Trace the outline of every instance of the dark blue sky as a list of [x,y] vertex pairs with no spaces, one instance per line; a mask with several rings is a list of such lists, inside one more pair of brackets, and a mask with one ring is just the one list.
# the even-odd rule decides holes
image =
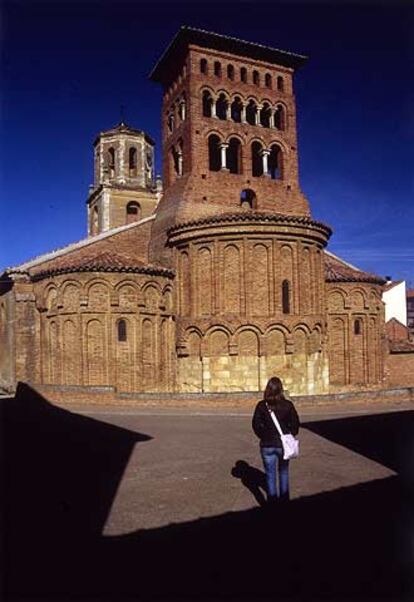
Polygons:
[[334,232],[329,248],[360,268],[414,282],[414,143],[414,41],[414,7],[404,3],[340,3],[216,2],[105,2],[100,0],[44,3],[27,0],[2,4],[2,64],[1,199],[2,221],[0,251],[0,267],[8,267],[86,236],[86,195],[92,179],[92,142],[97,133],[119,122],[119,105],[125,104],[127,123],[147,131],[157,142],[157,168],[160,173],[160,88],[146,79],[149,72],[179,27],[186,24],[309,55],[309,62],[296,74],[295,85],[297,103],[301,186],[310,201],[314,217],[332,225]]

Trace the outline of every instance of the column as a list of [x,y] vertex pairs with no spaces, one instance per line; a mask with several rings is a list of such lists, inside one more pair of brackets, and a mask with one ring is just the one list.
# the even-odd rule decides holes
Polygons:
[[181,150],[180,149],[177,153],[178,172],[177,176],[182,176],[183,174],[183,154]]
[[217,118],[216,109],[216,103],[217,99],[215,98],[212,99],[211,110],[211,117],[213,118]]
[[228,101],[226,109],[226,118],[227,120],[231,120],[231,105]]
[[247,123],[246,116],[246,104],[244,103],[242,103],[241,116],[241,123],[243,123],[243,124]]
[[268,158],[270,154],[270,150],[266,149],[263,149],[261,152],[262,157],[263,161],[263,175],[266,176],[270,176],[270,174],[268,164]]
[[258,107],[255,107],[255,125],[257,126],[261,125],[260,123],[259,116],[259,112],[261,107],[260,106],[256,106]]
[[222,143],[220,144],[221,158],[221,170],[228,170],[227,165],[227,149],[229,145],[228,143]]
[[271,107],[270,109],[269,126],[271,128],[275,128],[274,113],[273,109]]

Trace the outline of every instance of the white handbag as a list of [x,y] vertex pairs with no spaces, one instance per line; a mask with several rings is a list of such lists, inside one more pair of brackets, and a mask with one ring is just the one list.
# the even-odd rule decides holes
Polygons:
[[278,420],[273,410],[271,410],[269,406],[267,406],[273,421],[277,429],[280,436],[284,453],[283,458],[285,460],[293,459],[299,456],[299,440],[295,438],[292,434],[283,434],[283,433]]

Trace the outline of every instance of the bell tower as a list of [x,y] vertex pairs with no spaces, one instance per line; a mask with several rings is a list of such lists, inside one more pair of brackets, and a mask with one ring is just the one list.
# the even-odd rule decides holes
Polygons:
[[154,142],[145,132],[132,128],[122,121],[119,125],[109,130],[100,133],[94,143],[94,183],[90,190],[87,203],[88,207],[88,235],[92,236],[116,227],[137,221],[150,215],[154,212],[159,198],[159,185],[154,176]]
[[[158,210],[153,232],[155,253],[156,237],[178,223],[218,214],[253,211],[306,216],[310,215],[309,205],[299,186],[295,99],[293,91],[293,74],[306,61],[306,57],[221,35],[182,26],[149,77],[163,85],[162,125],[164,197]],[[163,244],[159,241],[158,253]]]

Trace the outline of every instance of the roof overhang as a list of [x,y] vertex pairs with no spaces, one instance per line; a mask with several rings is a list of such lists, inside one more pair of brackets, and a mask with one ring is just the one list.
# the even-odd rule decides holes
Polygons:
[[149,76],[152,81],[164,83],[171,78],[171,72],[174,72],[185,57],[189,45],[193,44],[205,48],[222,51],[242,57],[247,57],[252,59],[286,67],[296,70],[306,62],[308,57],[298,54],[247,41],[240,39],[186,26],[182,26],[173,39],[153,69]]

